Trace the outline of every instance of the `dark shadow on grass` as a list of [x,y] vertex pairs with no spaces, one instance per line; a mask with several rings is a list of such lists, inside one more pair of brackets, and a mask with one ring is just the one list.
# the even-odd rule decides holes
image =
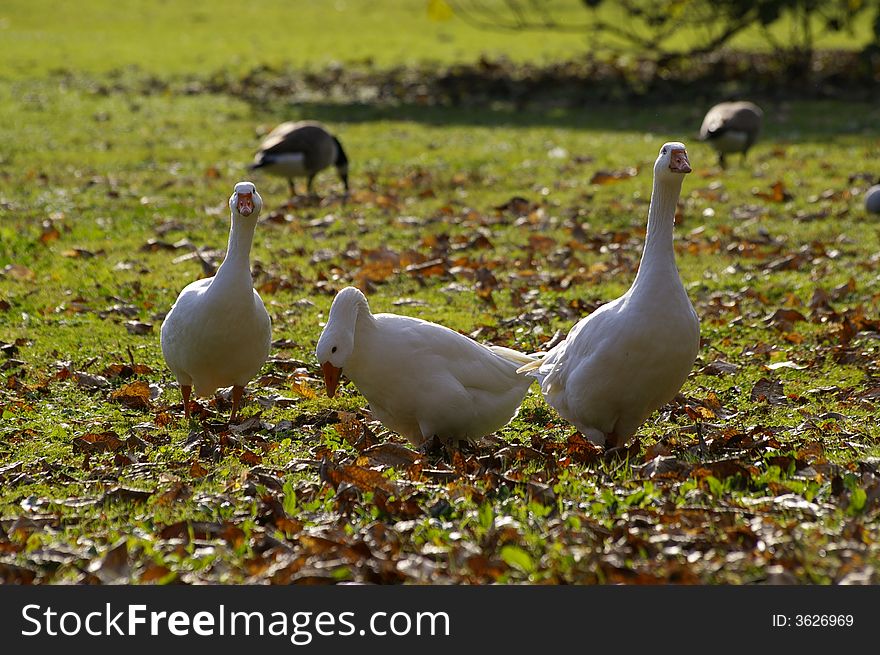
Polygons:
[[519,127],[528,128],[540,126],[592,130],[630,130],[653,124],[681,129],[691,124],[695,111],[686,107],[639,107],[616,105],[575,108],[562,107],[530,108],[515,107],[499,101],[483,107],[427,106],[407,104],[393,105],[375,105],[355,103],[292,103],[288,109],[269,113],[260,108],[260,114],[280,120],[289,120],[310,116],[329,122],[344,123],[360,123],[386,121],[409,122],[438,126],[465,125],[476,127]]
[[540,66],[482,59],[476,63],[450,66],[399,67],[386,70],[340,66],[314,71],[258,67],[239,76],[222,71],[194,83],[196,88],[232,95],[252,105],[257,114],[280,121],[309,117],[335,123],[355,123],[379,121],[407,121],[440,126],[463,125],[493,127],[554,127],[585,130],[650,132],[695,138],[706,111],[720,100],[752,99],[765,109],[765,136],[796,141],[823,140],[840,133],[878,135],[878,88],[875,77],[880,54],[822,51],[814,54],[811,64],[795,66],[770,54],[723,52],[662,65],[647,58],[608,60],[592,57]]
[[[614,103],[595,103],[576,108],[566,107],[516,107],[500,101],[484,107],[456,107],[406,104],[394,105],[375,105],[359,103],[299,102],[266,111],[265,105],[254,106],[257,117],[268,123],[309,118],[332,124],[352,124],[387,121],[392,122],[410,122],[433,126],[452,126],[522,128],[544,127],[592,131],[633,132],[678,135],[683,139],[696,140],[703,115],[712,102]],[[777,100],[758,97],[754,99],[765,109],[765,124],[761,140],[796,143],[811,142],[825,142],[838,136],[880,137],[880,106],[871,102],[836,100]]]

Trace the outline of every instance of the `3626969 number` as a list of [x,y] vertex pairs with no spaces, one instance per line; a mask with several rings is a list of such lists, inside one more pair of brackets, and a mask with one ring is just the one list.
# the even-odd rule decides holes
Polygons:
[[794,625],[797,627],[851,627],[854,623],[854,619],[853,615],[846,615],[806,614],[804,615],[798,614],[794,616]]

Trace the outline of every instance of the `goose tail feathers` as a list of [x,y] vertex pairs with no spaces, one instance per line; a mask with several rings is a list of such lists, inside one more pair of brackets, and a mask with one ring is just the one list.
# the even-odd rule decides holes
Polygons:
[[526,374],[535,371],[541,367],[543,360],[541,359],[537,359],[524,364],[516,370],[516,373],[521,374]]
[[536,362],[540,362],[540,358],[533,355],[529,355],[512,349],[500,346],[489,346],[490,349],[496,354],[513,363],[523,365],[528,365]]

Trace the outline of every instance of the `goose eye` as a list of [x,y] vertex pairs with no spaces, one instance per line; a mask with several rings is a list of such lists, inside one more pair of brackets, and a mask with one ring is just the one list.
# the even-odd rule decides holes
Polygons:
[[331,348],[331,353],[336,353],[337,351],[337,347],[335,346]]

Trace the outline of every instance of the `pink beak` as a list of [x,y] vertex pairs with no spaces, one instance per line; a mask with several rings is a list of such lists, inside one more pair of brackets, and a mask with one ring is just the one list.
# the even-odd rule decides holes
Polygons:
[[330,398],[334,397],[339,381],[342,369],[336,367],[328,361],[322,364],[321,366],[323,373],[327,394]]
[[243,216],[249,216],[254,210],[253,193],[239,193],[237,201],[237,211]]
[[684,174],[689,173],[692,171],[686,150],[682,149],[675,149],[671,151],[670,169],[671,171]]

